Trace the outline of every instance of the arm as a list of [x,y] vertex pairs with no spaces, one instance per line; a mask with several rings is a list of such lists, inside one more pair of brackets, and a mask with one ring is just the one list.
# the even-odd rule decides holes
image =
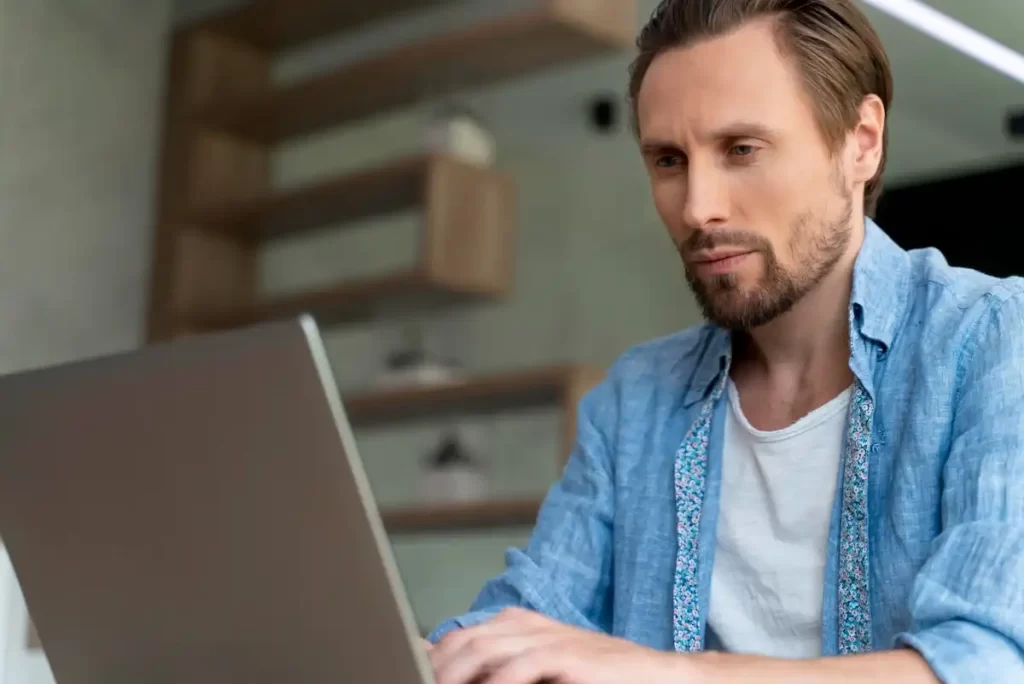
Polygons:
[[974,334],[965,349],[958,373],[962,379],[953,422],[951,448],[943,473],[942,533],[933,545],[933,553],[916,580],[910,606],[913,625],[897,642],[917,649],[945,683],[1024,681],[1024,295],[1020,294],[992,303],[980,318]]
[[815,684],[826,681],[847,684],[877,684],[881,682],[904,684],[938,684],[936,677],[924,659],[914,651],[904,650],[859,655],[795,661],[749,656],[726,655],[709,652],[683,658],[693,658],[691,678],[694,683],[721,684],[740,684],[755,681],[761,684]]
[[450,631],[478,624],[511,607],[532,610],[568,624],[605,632],[610,629],[611,527],[614,501],[611,457],[605,436],[617,417],[617,388],[611,371],[607,378],[583,398],[577,410],[578,418],[577,441],[560,480],[552,487],[539,513],[537,524],[525,549],[510,549],[506,555],[506,570],[484,586],[468,613],[442,623],[428,638],[435,643]]

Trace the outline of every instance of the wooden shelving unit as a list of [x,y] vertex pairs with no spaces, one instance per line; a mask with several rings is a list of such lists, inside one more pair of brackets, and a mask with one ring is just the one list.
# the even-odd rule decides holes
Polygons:
[[599,381],[604,372],[592,368],[576,366],[555,366],[547,368],[533,369],[484,376],[428,387],[385,390],[345,396],[344,403],[347,415],[354,426],[368,426],[420,417],[446,415],[454,413],[485,413],[532,406],[551,405],[558,406],[562,413],[562,442],[560,450],[561,458],[566,458],[572,449],[576,433],[576,406],[583,395]]
[[[381,0],[371,3],[340,3],[329,0],[259,0],[250,4],[181,29],[172,38],[148,331],[151,341],[311,310],[332,324],[361,319],[376,308],[378,298],[423,292],[425,303],[447,305],[472,297],[501,298],[511,290],[511,252],[515,197],[511,183],[498,172],[438,158],[406,159],[295,190],[279,191],[270,184],[270,153],[275,143],[410,104],[429,92],[431,96],[501,81],[632,45],[634,0],[539,0],[531,9],[444,33],[291,85],[275,86],[270,73],[274,52],[387,16],[428,6],[428,0]],[[257,296],[258,254],[264,242],[289,233],[419,205],[424,213],[419,264],[411,271],[353,283],[341,282],[306,293],[266,301]]]
[[[332,223],[349,222],[377,215],[459,200],[458,196],[449,198],[442,195],[456,191],[471,190],[473,194],[509,192],[510,182],[496,171],[473,168],[456,160],[434,155],[419,155],[389,162],[376,167],[321,180],[304,186],[271,192],[237,200],[214,200],[192,208],[190,220],[211,230],[256,239],[263,239],[306,231]],[[453,183],[449,177],[454,172],[469,177],[462,183]],[[444,224],[446,217],[438,217],[437,222]]]
[[[440,97],[459,90],[492,84],[633,46],[635,0],[537,0],[530,9],[450,31],[287,85],[274,84],[270,68],[278,52],[398,14],[423,9],[441,0],[258,0],[175,31],[171,41],[147,334],[154,341],[311,312],[322,326],[365,320],[399,300],[404,306],[443,307],[507,296],[511,290],[516,196],[512,182],[498,170],[481,168],[440,155],[417,155],[285,190],[271,183],[271,152],[280,143],[414,103],[423,96]],[[416,263],[405,270],[356,279],[346,278],[304,291],[267,296],[259,293],[258,256],[269,242],[311,230],[343,230],[358,220],[411,209],[421,214]],[[479,411],[550,402],[560,406],[564,416],[563,458],[574,436],[575,404],[596,378],[588,370],[562,366],[480,378],[445,387],[377,393],[347,398],[345,406],[358,425],[447,411]],[[537,501],[515,501],[385,513],[391,530],[416,530],[532,522]]]
[[387,510],[382,513],[382,518],[389,533],[396,534],[423,532],[454,531],[487,528],[532,525],[536,520],[541,503],[539,499],[492,501],[406,509]]
[[286,50],[335,33],[354,30],[374,20],[401,15],[406,12],[439,4],[440,0],[375,0],[371,2],[326,2],[322,0],[287,0],[282,2],[255,2],[239,9],[204,21],[196,26],[266,51],[279,51]]
[[500,297],[509,290],[512,279],[512,226],[514,193],[510,181],[497,171],[475,167],[443,156],[425,155],[395,161],[383,166],[322,181],[308,186],[237,200],[199,203],[190,211],[193,221],[221,239],[258,243],[286,235],[374,215],[418,207],[423,215],[417,264],[410,270],[359,279],[351,279],[295,294],[258,298],[250,294],[245,300],[212,298],[203,292],[205,302],[195,302],[180,314],[191,328],[200,330],[233,327],[311,311],[323,325],[368,319],[381,304],[403,301],[407,306],[440,307],[472,300]]
[[447,287],[444,282],[433,280],[430,274],[420,271],[407,271],[377,277],[346,280],[335,285],[288,295],[268,297],[248,305],[234,305],[230,307],[205,306],[190,314],[189,323],[193,330],[202,331],[238,327],[266,320],[284,317],[301,312],[312,312],[321,326],[370,319],[378,306],[388,301],[402,300],[408,302],[414,301],[421,307],[440,307],[460,301],[479,298],[476,293]]
[[[583,394],[600,381],[603,372],[592,368],[576,366],[553,366],[553,367],[489,375],[428,387],[402,388],[347,395],[343,401],[349,420],[355,427],[377,425],[410,419],[461,413],[488,413],[535,406],[550,405],[560,408],[562,419],[560,457],[563,463],[573,448],[576,432],[576,406]],[[384,511],[382,516],[389,531],[399,533],[434,530],[439,531],[534,524],[541,502],[539,498],[529,499],[501,500]]]
[[505,17],[408,46],[281,89],[219,101],[199,110],[197,116],[208,126],[261,142],[280,142],[412,103],[423,97],[428,86],[434,96],[453,90],[486,85],[630,45],[632,39],[631,22],[632,4],[621,0],[558,1],[541,3],[535,10]]

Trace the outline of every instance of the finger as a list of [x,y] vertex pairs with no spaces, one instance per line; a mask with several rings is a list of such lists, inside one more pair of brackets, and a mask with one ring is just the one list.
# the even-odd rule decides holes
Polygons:
[[420,643],[421,647],[428,652],[433,651],[434,646],[429,640],[421,638]]
[[539,643],[537,638],[532,636],[489,636],[485,635],[466,642],[461,649],[450,654],[442,661],[437,659],[431,653],[431,660],[437,684],[470,684],[478,681],[486,682],[490,673],[503,666],[510,660],[518,657],[524,652],[537,647]]
[[484,680],[483,684],[541,684],[554,681],[558,678],[568,676],[562,665],[563,656],[558,650],[549,648],[536,648],[521,653],[516,657],[508,660],[502,665],[498,667]]
[[441,638],[434,648],[432,657],[439,663],[443,663],[452,658],[453,654],[463,649],[467,643],[476,639],[482,638],[521,634],[527,632],[534,624],[530,618],[531,613],[516,609],[508,609],[493,618],[474,626],[452,631]]

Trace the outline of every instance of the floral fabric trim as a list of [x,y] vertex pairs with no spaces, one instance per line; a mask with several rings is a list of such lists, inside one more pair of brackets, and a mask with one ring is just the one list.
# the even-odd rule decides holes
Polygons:
[[693,652],[703,650],[703,632],[701,628],[700,604],[698,598],[700,588],[698,570],[699,539],[701,512],[704,498],[709,439],[714,408],[726,385],[729,373],[725,373],[712,395],[705,401],[697,420],[687,433],[676,455],[674,470],[678,546],[673,591],[673,636],[674,650],[678,652]]
[[860,653],[871,650],[871,622],[869,596],[868,514],[867,500],[868,478],[868,462],[874,404],[871,398],[858,381],[851,404],[843,469],[842,505],[840,526],[838,594],[839,653],[844,654]]

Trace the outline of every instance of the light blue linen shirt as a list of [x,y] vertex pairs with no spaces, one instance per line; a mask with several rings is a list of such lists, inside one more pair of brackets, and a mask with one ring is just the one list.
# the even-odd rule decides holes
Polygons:
[[[823,597],[822,650],[827,655],[906,647],[917,649],[945,683],[1024,682],[1024,278],[1000,279],[949,266],[936,250],[903,251],[870,219],[856,263],[850,307],[851,367],[856,379],[829,540]],[[716,646],[706,627],[720,481],[726,402],[723,392],[731,358],[729,333],[707,323],[628,350],[580,404],[577,442],[560,480],[549,491],[526,549],[509,549],[506,571],[486,584],[467,614],[443,622],[430,637],[434,642],[449,630],[478,623],[511,606],[526,607],[566,623],[612,634],[661,650],[694,651]]]

